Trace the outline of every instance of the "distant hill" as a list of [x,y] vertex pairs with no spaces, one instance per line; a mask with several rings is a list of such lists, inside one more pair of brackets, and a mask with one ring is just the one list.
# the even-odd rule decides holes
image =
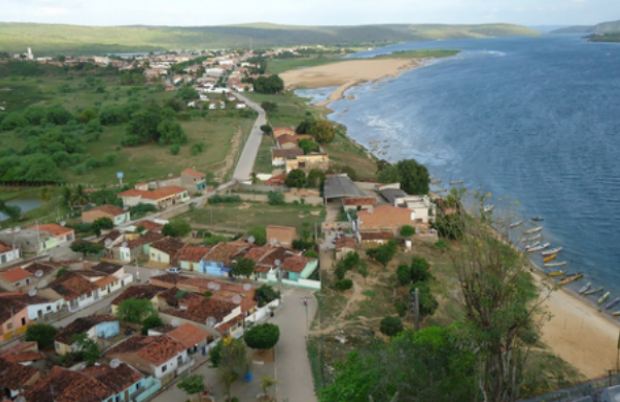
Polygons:
[[585,34],[590,33],[594,26],[568,26],[570,27],[566,27],[554,30],[549,33],[554,34],[570,34],[572,33],[577,34],[577,33],[581,34]]
[[527,26],[527,28],[529,28],[535,31],[542,33],[547,33],[565,28],[567,26],[561,25],[535,25],[531,26]]
[[255,48],[265,47],[322,44],[337,44],[346,45],[373,44],[442,39],[467,38],[478,38],[502,36],[535,36],[537,32],[522,26],[506,24],[456,25],[428,24],[411,25],[405,24],[346,26],[290,26],[262,23],[223,26],[179,27],[137,26],[102,27],[49,24],[20,23],[0,23],[0,51],[12,53],[24,52],[27,47],[32,47],[35,55],[59,55],[118,53],[127,52],[143,52],[173,49],[211,49],[241,47],[249,47],[251,42]]
[[620,32],[620,21],[612,21],[610,22],[606,22],[600,23],[596,25],[586,26],[587,25],[580,26],[571,26],[555,30],[550,33],[572,33],[593,34],[597,34],[616,33]]

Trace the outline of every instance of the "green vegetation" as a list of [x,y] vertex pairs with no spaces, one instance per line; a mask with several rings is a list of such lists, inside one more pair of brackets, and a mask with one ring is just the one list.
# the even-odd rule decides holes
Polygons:
[[185,375],[180,378],[176,386],[190,396],[198,394],[205,389],[204,376],[199,374],[188,374],[190,375]]
[[613,32],[615,33],[594,34],[587,36],[588,40],[592,42],[620,42],[620,32]]
[[79,356],[77,360],[82,360],[86,362],[87,366],[93,366],[101,356],[101,351],[98,345],[93,339],[89,338],[87,334],[78,334],[74,335],[73,339],[75,346],[75,351],[70,353],[74,353]]
[[258,349],[265,350],[273,348],[278,342],[280,335],[280,331],[277,325],[269,323],[265,323],[261,324],[255,325],[244,333],[243,338],[247,346],[253,349]]
[[40,349],[43,349],[52,345],[54,338],[58,332],[58,329],[54,326],[50,324],[40,323],[35,323],[28,326],[25,337],[25,341],[32,341],[37,342]]
[[258,300],[260,308],[265,305],[276,299],[280,298],[280,292],[276,291],[273,287],[267,284],[264,284],[255,291],[256,302]]
[[423,49],[421,50],[399,51],[381,55],[375,56],[374,59],[382,59],[401,58],[405,59],[424,58],[438,58],[451,57],[461,52],[457,50],[437,49]]
[[233,264],[231,268],[231,274],[238,277],[243,276],[247,277],[251,276],[254,271],[255,265],[254,261],[248,258],[241,257],[236,260]]
[[103,27],[50,24],[16,23],[0,23],[0,50],[11,53],[24,52],[27,47],[33,47],[35,54],[56,55],[96,54],[177,49],[203,49],[207,42],[210,48],[226,48],[247,47],[250,37],[256,47],[287,46],[317,44],[334,44],[338,46],[367,45],[424,40],[510,36],[536,36],[537,32],[521,26],[505,24],[459,25],[420,24],[340,26],[290,26],[270,24],[250,24],[223,26],[185,27],[154,27],[150,26],[130,27]]
[[143,320],[141,334],[146,336],[147,334],[148,336],[148,330],[154,328],[160,327],[164,325],[164,324],[160,317],[156,315],[152,315]]
[[155,308],[150,300],[130,298],[119,303],[116,315],[119,320],[141,325],[145,319],[156,314]]
[[387,336],[392,337],[396,335],[404,330],[401,320],[397,317],[387,316],[381,320],[380,327],[381,333]]
[[402,188],[406,193],[416,195],[423,195],[428,194],[429,190],[430,179],[427,168],[413,159],[409,159],[400,161],[394,165],[383,165],[378,174],[378,181],[381,183],[400,183]]

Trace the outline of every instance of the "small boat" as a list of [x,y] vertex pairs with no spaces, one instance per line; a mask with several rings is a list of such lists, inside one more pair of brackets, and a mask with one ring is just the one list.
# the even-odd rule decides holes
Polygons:
[[533,242],[542,238],[542,235],[540,234],[527,238],[524,238],[522,241],[525,243],[529,243]]
[[561,276],[566,274],[566,271],[560,270],[561,271],[557,271],[549,272],[547,275],[551,277],[556,276]]
[[599,288],[589,290],[585,292],[584,291],[584,295],[592,295],[600,292],[603,291],[604,288],[603,287],[599,287]]
[[484,211],[485,212],[491,212],[493,210],[494,206],[495,205],[486,205],[486,207],[485,205],[483,209]]
[[620,304],[620,297],[618,297],[614,299],[605,306],[605,309],[610,309],[617,305],[619,302]]
[[539,222],[544,220],[545,219],[539,216],[535,216],[531,218],[532,221]]
[[528,235],[536,233],[541,232],[543,228],[541,225],[540,227],[538,227],[528,230],[522,233],[525,235]]
[[540,245],[539,245],[535,247],[531,248],[526,251],[530,252],[534,252],[542,250],[549,247],[550,245],[550,243],[545,243]]
[[540,245],[540,243],[538,240],[537,242],[531,243],[525,246],[524,248],[529,251],[532,248],[536,247]]
[[551,250],[543,251],[542,254],[543,256],[547,256],[551,255],[556,254],[563,250],[563,247],[556,247],[558,248],[549,249]]
[[580,288],[578,292],[579,294],[583,294],[590,289],[591,285],[591,282],[588,282],[588,283],[581,288]]
[[568,262],[566,261],[562,261],[560,262],[550,263],[546,263],[543,265],[547,268],[561,267],[567,265]]
[[602,296],[598,299],[597,303],[600,304],[601,304],[609,297],[610,293],[609,291],[607,292]]
[[521,220],[514,223],[512,223],[508,226],[511,228],[515,228],[523,224],[523,222],[525,221]]
[[437,180],[432,180],[430,183],[434,185],[440,184],[442,180],[440,179],[435,179]]
[[571,283],[583,277],[584,275],[581,273],[564,278],[561,282],[560,280],[559,284],[560,286],[567,285],[565,284]]
[[452,181],[448,184],[452,185],[456,185],[464,183],[463,182],[463,180],[458,180],[460,181]]
[[548,257],[543,258],[543,263],[546,263],[551,261],[555,259],[556,257],[557,259],[557,254],[554,254]]
[[577,273],[573,273],[565,274],[564,277],[573,277],[578,275],[582,275],[584,273],[580,272],[575,272]]

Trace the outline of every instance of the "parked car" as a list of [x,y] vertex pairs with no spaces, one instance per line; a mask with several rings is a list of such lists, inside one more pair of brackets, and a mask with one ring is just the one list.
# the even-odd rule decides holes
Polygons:
[[166,272],[170,274],[179,274],[181,272],[180,268],[177,267],[173,267],[166,270]]

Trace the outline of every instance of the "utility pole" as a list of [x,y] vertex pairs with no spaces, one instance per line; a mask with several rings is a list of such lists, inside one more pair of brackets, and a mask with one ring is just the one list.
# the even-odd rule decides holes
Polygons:
[[419,290],[416,286],[415,291],[412,291],[411,293],[412,309],[414,313],[414,328],[416,332],[419,331]]
[[41,248],[40,236],[39,229],[38,220],[35,220],[36,229],[37,243],[37,249],[36,253],[38,256]]

